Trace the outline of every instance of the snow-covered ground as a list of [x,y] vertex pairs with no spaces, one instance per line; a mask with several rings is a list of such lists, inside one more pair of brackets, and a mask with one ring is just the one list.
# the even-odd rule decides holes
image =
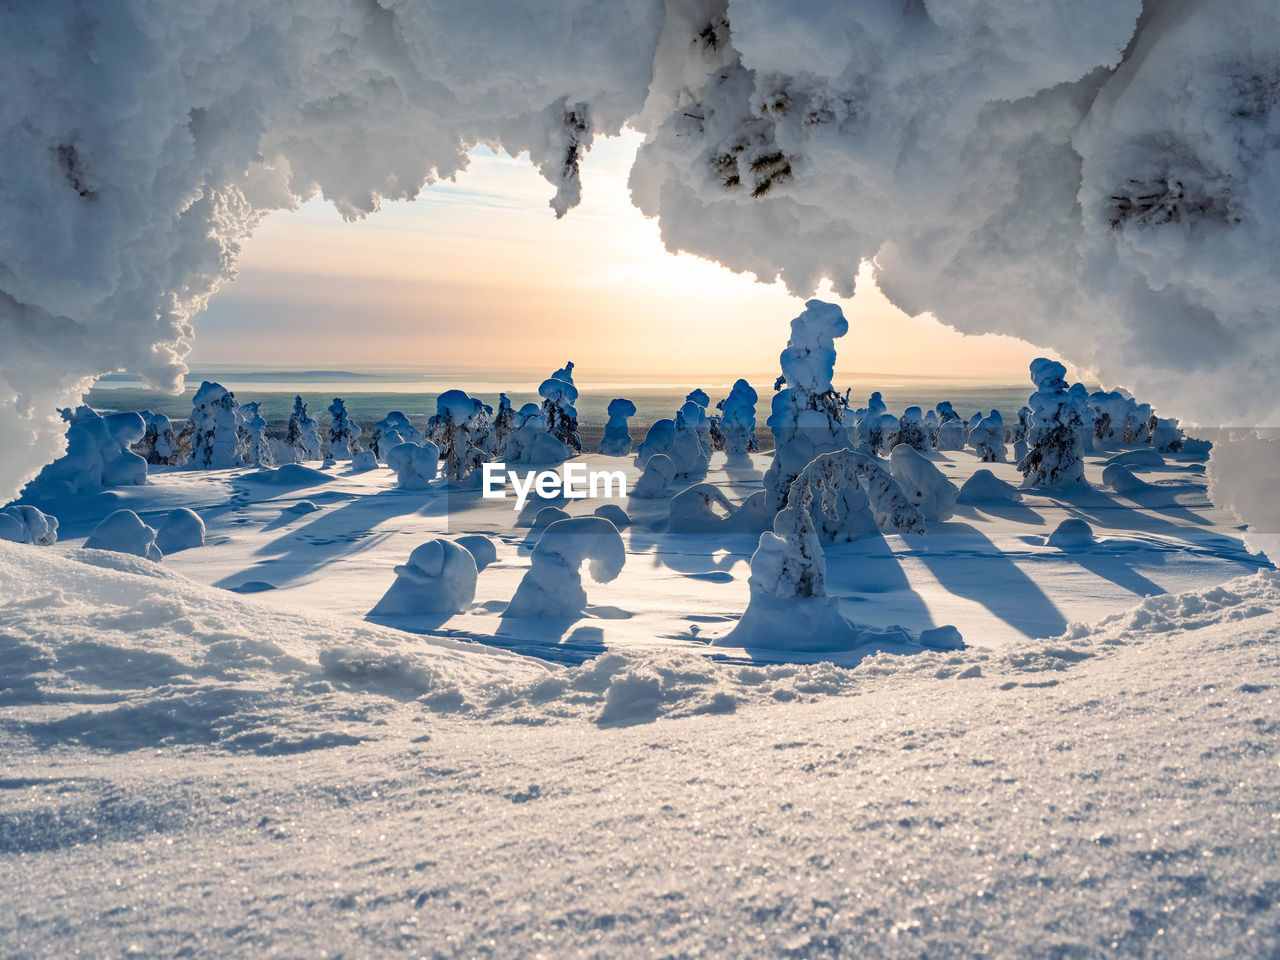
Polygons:
[[[922,537],[828,546],[828,582],[849,618],[875,625],[958,625],[969,650],[865,656],[855,668],[709,646],[744,610],[751,536],[688,535],[664,529],[668,500],[625,501],[627,564],[612,583],[589,582],[587,615],[569,623],[501,620],[530,554],[510,501],[480,501],[478,492],[398,491],[385,467],[293,488],[261,482],[255,470],[153,472],[149,483],[50,506],[63,523],[54,548],[0,543],[0,743],[0,853],[6,874],[0,936],[6,956],[348,956],[1115,956],[1273,957],[1280,948],[1280,804],[1277,800],[1280,575],[1244,551],[1231,520],[1207,501],[1200,465],[1174,456],[1165,468],[1134,471],[1157,488],[1124,497],[1104,489],[965,507]],[[414,547],[433,536],[492,535],[499,559],[479,573],[475,608],[399,630],[362,621]],[[127,506],[154,526],[178,505],[195,507],[207,525],[207,544],[154,561],[78,548],[100,517]],[[727,472],[718,453],[710,477],[736,503],[760,487],[766,458]],[[1099,542],[1073,551],[1044,545],[1066,517],[1087,519]],[[929,456],[957,481],[983,466],[1012,481],[1014,468],[951,452]],[[588,456],[587,463],[614,468],[629,461]]]
[[[468,639],[477,637],[551,659],[574,662],[619,645],[707,650],[704,641],[727,632],[748,604],[747,563],[757,543],[755,534],[690,534],[668,528],[669,498],[614,500],[634,521],[622,530],[627,564],[616,580],[600,585],[587,580],[588,617],[570,623],[504,622],[501,614],[529,564],[532,520],[551,503],[575,515],[590,515],[602,501],[530,500],[518,515],[512,498],[484,501],[478,489],[396,490],[394,473],[384,468],[356,474],[343,462],[322,474],[332,479],[297,486],[264,482],[255,469],[200,471],[154,469],[145,486],[113,489],[90,498],[45,504],[60,520],[58,551],[74,554],[99,520],[116,509],[131,508],[154,527],[176,506],[195,508],[207,525],[206,546],[169,555],[162,563],[198,581],[233,590],[270,590],[267,603],[289,609],[362,618],[375,605],[413,549],[431,537],[482,533],[494,539],[499,560],[479,573],[475,607],[453,617],[401,619],[396,626]],[[1244,550],[1234,518],[1207,500],[1201,458],[1169,456],[1166,467],[1134,470],[1157,490],[1124,497],[1101,485],[1102,464],[1115,450],[1088,456],[1093,490],[1070,493],[1024,492],[1020,503],[961,504],[951,521],[930,523],[925,537],[888,536],[826,547],[831,585],[848,617],[877,627],[900,624],[914,633],[934,625],[955,624],[970,645],[996,648],[1026,637],[1056,637],[1068,624],[1125,610],[1146,595],[1189,590],[1254,571],[1267,561]],[[709,478],[736,504],[760,488],[771,457],[762,454],[727,465],[723,454],[714,455]],[[982,463],[968,450],[928,454],[958,486],[980,468],[1014,484],[1021,479],[1012,464]],[[1100,540],[1088,549],[1066,551],[1045,545],[1048,535],[1067,517],[1083,518]],[[628,459],[590,454],[578,459],[590,468],[626,471],[631,489],[640,472]],[[319,508],[310,512],[294,512],[301,501]]]
[[724,663],[690,651],[607,653],[576,668],[290,609],[193,583],[163,564],[102,552],[65,558],[41,549],[0,543],[0,637],[5,649],[0,845],[6,876],[0,932],[7,956],[817,956],[1272,957],[1280,947],[1280,811],[1276,801],[1280,578],[1270,570],[1184,595],[1151,597],[1130,613],[1051,641],[1014,640],[995,649],[870,658],[857,669]]

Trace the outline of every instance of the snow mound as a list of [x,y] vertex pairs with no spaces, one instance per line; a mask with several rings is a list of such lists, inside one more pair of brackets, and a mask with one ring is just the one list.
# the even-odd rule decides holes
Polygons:
[[1162,468],[1168,465],[1165,458],[1154,449],[1140,448],[1120,453],[1104,461],[1104,466],[1120,465],[1129,468]]
[[460,613],[474,602],[477,578],[477,561],[465,546],[443,539],[432,539],[414,549],[406,563],[395,567],[396,579],[387,592],[369,612],[368,617],[382,619],[410,616]]
[[657,499],[671,496],[674,492],[671,485],[674,481],[676,470],[673,460],[666,453],[654,453],[646,459],[643,471],[631,491],[631,497],[639,499]]
[[478,571],[497,561],[497,551],[493,540],[486,536],[478,534],[458,536],[454,542],[472,554]]
[[892,477],[899,485],[909,501],[918,507],[926,519],[944,521],[952,517],[958,494],[957,489],[935,464],[908,444],[900,443],[893,448],[890,458],[890,469]]
[[44,546],[51,545],[57,541],[58,519],[44,513],[34,506],[24,505],[14,505],[0,510],[0,540]]
[[1139,495],[1160,489],[1135,476],[1127,467],[1119,464],[1111,464],[1104,469],[1102,476],[1103,483],[1118,493],[1128,495]]
[[408,441],[394,446],[387,452],[386,461],[389,468],[396,472],[398,489],[423,490],[436,478],[439,464],[439,452],[436,444],[427,440],[420,444]]
[[369,472],[378,468],[378,462],[373,450],[364,450],[355,454],[351,461],[350,472],[355,473]]
[[598,517],[576,517],[559,520],[549,525],[539,539],[530,556],[530,566],[502,616],[513,618],[571,618],[580,615],[586,604],[586,594],[582,584],[580,568],[587,560],[592,578],[599,583],[608,583],[620,574],[626,559],[624,544],[616,528],[608,520]]
[[165,556],[182,550],[204,546],[205,539],[205,525],[200,516],[188,508],[176,508],[168,514],[157,529],[155,536],[155,544]]
[[995,502],[1016,502],[1021,500],[1021,493],[1018,488],[998,478],[988,469],[982,468],[974,472],[960,488],[956,502],[963,504],[975,504]]
[[620,531],[630,525],[631,521],[630,517],[624,509],[616,504],[607,503],[598,507],[593,511],[593,515],[604,519],[612,523]]
[[1090,546],[1095,542],[1093,529],[1086,521],[1076,518],[1069,518],[1060,522],[1053,532],[1049,535],[1046,541],[1048,546],[1066,550],[1078,549]]
[[321,471],[295,463],[283,465],[277,468],[265,468],[244,474],[239,480],[285,487],[301,487],[330,482],[332,478]]
[[321,508],[311,500],[301,500],[286,508],[285,512],[297,515],[303,515],[317,511]]
[[143,522],[134,511],[122,508],[110,514],[99,523],[83,545],[82,549],[92,549],[130,554],[154,561],[160,561],[163,555],[156,543],[156,530]]

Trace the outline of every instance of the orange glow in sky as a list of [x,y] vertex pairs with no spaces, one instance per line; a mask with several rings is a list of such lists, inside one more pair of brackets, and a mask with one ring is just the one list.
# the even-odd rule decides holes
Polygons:
[[[367,220],[347,224],[321,199],[271,216],[244,245],[236,280],[219,291],[196,322],[197,337],[191,362],[232,362],[339,369],[353,364],[485,367],[499,369],[553,369],[570,359],[592,374],[754,374],[774,372],[792,319],[803,307],[780,283],[764,284],[698,257],[665,251],[656,224],[630,205],[625,182],[640,136],[598,139],[583,168],[583,203],[558,222],[546,203],[552,192],[526,159],[476,150],[469,170],[454,182],[427,187],[414,203],[389,203]],[[822,290],[819,295],[842,303],[851,332],[838,343],[840,370],[1022,383],[1036,348],[1016,339],[999,336],[966,337],[926,315],[911,318],[885,301],[865,265],[855,298],[844,300]]]

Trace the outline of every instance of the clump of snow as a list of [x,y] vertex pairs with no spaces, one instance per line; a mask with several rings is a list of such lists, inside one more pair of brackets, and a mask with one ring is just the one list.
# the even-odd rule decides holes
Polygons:
[[1006,430],[1002,416],[998,410],[992,410],[988,416],[981,419],[969,433],[968,443],[973,446],[980,460],[984,462],[1005,462],[1007,453],[1005,444]]
[[293,461],[300,462],[321,459],[322,451],[318,422],[307,413],[307,406],[302,400],[301,395],[295,396],[294,408],[289,419],[284,443],[294,451]]
[[734,505],[716,485],[703,482],[683,489],[672,498],[669,510],[669,531],[678,534],[702,534],[722,531],[731,520],[735,511]]
[[352,473],[361,473],[378,469],[378,462],[373,450],[364,450],[355,454],[352,459],[350,469]]
[[1038,358],[1030,364],[1031,377],[1037,391],[1029,398],[1030,415],[1027,439],[1031,449],[1016,465],[1024,475],[1023,487],[1054,487],[1087,483],[1084,476],[1083,447],[1079,432],[1084,420],[1079,397],[1070,393],[1065,378],[1066,368],[1059,362],[1045,358]]
[[722,448],[729,457],[740,457],[759,449],[755,432],[756,428],[755,406],[758,400],[758,394],[745,379],[740,378],[734,383],[728,396],[717,404],[721,416],[718,427],[723,439]]
[[426,542],[414,549],[405,564],[394,567],[396,580],[369,613],[369,617],[380,618],[440,614],[453,614],[463,611],[474,601],[477,581],[477,561],[468,548],[451,541],[437,538]]
[[563,442],[550,433],[545,408],[534,403],[526,403],[514,416],[514,429],[506,445],[502,459],[506,462],[530,465],[550,465],[563,462],[568,455],[568,450]]
[[893,478],[909,501],[919,508],[925,519],[945,521],[953,515],[958,494],[958,490],[936,465],[907,443],[901,443],[893,448],[890,457],[890,471]]
[[632,401],[622,398],[615,398],[610,401],[607,408],[608,419],[598,449],[599,453],[610,456],[629,456],[632,449],[632,439],[629,433],[628,419],[636,414],[636,406]]
[[154,544],[165,556],[187,549],[204,546],[205,540],[205,526],[201,517],[190,508],[176,508],[167,515],[155,532]]
[[1142,447],[1117,454],[1104,461],[1104,467],[1117,464],[1132,468],[1162,468],[1167,466],[1167,462],[1163,456],[1155,450],[1148,447]]
[[574,517],[556,521],[546,528],[530,555],[530,566],[504,613],[505,618],[569,618],[579,615],[586,606],[586,593],[582,586],[581,567],[588,560],[591,577],[598,583],[608,583],[620,574],[626,559],[624,544],[618,530],[608,520],[598,517]]
[[780,357],[782,372],[779,382],[787,385],[774,394],[768,423],[775,440],[774,458],[764,478],[771,510],[780,510],[785,503],[791,482],[818,455],[849,446],[848,432],[843,423],[843,405],[831,382],[836,358],[834,340],[848,332],[848,324],[839,306],[813,299],[806,302],[804,312],[792,320],[790,338]]
[[369,442],[369,449],[378,460],[385,462],[387,453],[395,446],[403,442],[421,443],[424,438],[423,433],[413,426],[406,415],[399,411],[391,411],[374,424]]
[[328,410],[331,420],[327,436],[329,458],[336,460],[350,460],[360,449],[359,440],[362,430],[358,423],[350,419],[344,401],[340,398],[334,398]]
[[134,511],[122,508],[110,514],[99,523],[83,545],[83,549],[94,549],[124,553],[159,562],[163,555],[156,543],[156,530],[143,522]]
[[64,410],[60,413],[68,423],[65,454],[45,467],[27,489],[26,496],[37,499],[51,499],[99,489],[105,486],[145,485],[147,474],[147,461],[129,449],[145,437],[146,425],[138,413],[117,413],[103,417],[87,406],[79,406],[74,411]]
[[617,504],[607,503],[599,506],[593,511],[593,515],[605,519],[614,524],[617,529],[622,530],[631,524],[631,518],[624,509]]
[[286,508],[286,512],[301,516],[310,513],[316,512],[320,509],[318,505],[310,500],[300,500]]
[[671,457],[675,465],[677,478],[692,479],[704,476],[707,470],[711,448],[708,419],[704,409],[694,401],[687,401],[676,413],[673,423]]
[[0,509],[0,540],[43,546],[53,545],[57,540],[58,518],[44,513],[34,506],[26,505],[14,505]]
[[456,537],[454,542],[472,554],[478,571],[497,561],[497,552],[495,544],[490,537],[479,534],[474,534]]
[[1102,478],[1103,483],[1118,493],[1129,495],[1145,493],[1157,488],[1135,476],[1126,466],[1118,463],[1111,463],[1104,468]]
[[990,470],[984,468],[976,471],[960,487],[957,502],[963,504],[976,504],[998,502],[1016,502],[1021,500],[1021,494],[1018,488],[995,476]]
[[1069,518],[1060,522],[1053,532],[1047,538],[1047,545],[1066,550],[1084,548],[1094,543],[1094,536],[1092,527],[1085,521],[1078,518]]
[[403,442],[387,452],[387,466],[397,474],[397,487],[404,489],[425,489],[437,476],[439,460],[439,450],[430,440],[422,443]]
[[646,467],[652,457],[659,455],[664,455],[671,459],[674,447],[675,435],[675,420],[668,418],[660,418],[650,425],[643,440],[637,448],[634,464],[639,467]]
[[251,482],[268,484],[283,487],[297,487],[308,486],[329,482],[332,478],[320,470],[299,464],[286,464],[277,468],[265,468],[245,474],[241,479]]
[[672,484],[675,478],[676,467],[671,457],[664,453],[655,453],[648,457],[641,475],[637,480],[630,494],[633,498],[644,499],[658,499],[673,495]]
[[564,519],[569,518],[569,514],[561,508],[548,505],[539,509],[535,515],[530,525],[530,533],[540,532],[552,524]]

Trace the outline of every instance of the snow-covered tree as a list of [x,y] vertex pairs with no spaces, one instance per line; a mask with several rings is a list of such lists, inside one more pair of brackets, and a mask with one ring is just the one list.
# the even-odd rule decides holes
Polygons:
[[340,398],[335,398],[328,409],[331,419],[327,437],[328,443],[328,458],[335,460],[350,460],[361,448],[359,441],[362,431],[361,427],[349,417],[344,401]]
[[1094,450],[1095,427],[1093,413],[1089,401],[1089,392],[1083,384],[1078,382],[1071,385],[1069,392],[1073,398],[1080,413],[1082,421],[1079,430],[1083,450],[1087,453]]
[[1125,444],[1138,445],[1149,443],[1151,439],[1151,433],[1154,426],[1155,417],[1151,405],[1130,400],[1125,419],[1123,431],[1123,439]]
[[718,428],[723,439],[722,448],[729,457],[739,457],[760,450],[755,433],[756,425],[755,408],[758,398],[757,393],[745,379],[738,379],[734,383],[728,396],[716,405],[721,412]]
[[589,571],[595,582],[606,583],[616,578],[624,566],[626,555],[624,545],[616,527],[608,520],[596,516],[559,519],[545,528],[530,555],[530,566],[502,616],[514,618],[565,618],[578,616],[586,606],[586,594],[583,588],[581,569],[584,562],[589,560]]
[[1027,440],[1031,448],[1016,466],[1024,474],[1023,487],[1054,487],[1070,484],[1085,484],[1083,450],[1078,431],[1084,420],[1077,397],[1070,394],[1065,378],[1066,368],[1059,362],[1044,358],[1038,358],[1030,364],[1031,378],[1037,389],[1027,402],[1031,410]]
[[59,523],[56,517],[48,515],[32,505],[12,505],[0,509],[0,540],[43,546],[53,545],[56,541]]
[[549,433],[544,408],[535,403],[526,403],[513,417],[513,430],[506,444],[502,458],[506,462],[532,465],[539,464],[555,464],[563,462],[569,454],[564,443]]
[[1153,448],[1162,452],[1176,453],[1182,449],[1186,438],[1180,427],[1177,419],[1156,417],[1152,431],[1150,442]]
[[790,339],[780,358],[782,374],[778,381],[787,385],[774,394],[767,423],[775,439],[775,458],[764,477],[769,509],[776,511],[782,508],[792,482],[817,455],[850,446],[848,432],[843,420],[844,403],[831,385],[836,355],[834,340],[848,332],[848,324],[839,306],[811,298],[806,304],[804,312],[792,320]]
[[178,435],[167,415],[144,411],[140,413],[145,425],[144,436],[134,447],[134,451],[144,458],[150,465],[176,465],[186,462],[190,456],[190,450],[184,451],[178,439]]
[[378,460],[385,462],[388,451],[400,443],[405,442],[422,443],[423,433],[413,426],[406,415],[399,411],[390,411],[373,426],[368,446]]
[[908,444],[897,444],[890,453],[890,470],[892,477],[908,500],[919,509],[926,520],[944,521],[952,517],[959,491],[933,462]]
[[462,481],[481,464],[490,460],[491,426],[487,407],[478,399],[471,397],[460,389],[451,389],[439,395],[436,404],[437,413],[427,423],[427,436],[438,448],[444,476],[451,481]]
[[267,424],[260,412],[260,401],[242,404],[239,410],[240,420],[240,433],[247,452],[247,459],[250,464],[266,467],[275,467],[275,460],[266,430]]
[[611,456],[629,456],[632,448],[632,439],[629,433],[628,419],[636,413],[636,405],[626,398],[615,398],[610,401],[607,409],[608,419],[598,449],[599,454]]
[[667,453],[655,453],[646,460],[643,471],[631,491],[631,497],[638,499],[657,499],[671,496],[674,492],[672,485],[675,478],[676,470],[674,462]]
[[295,399],[294,408],[289,420],[284,443],[294,451],[294,462],[301,462],[321,459],[322,451],[318,421],[308,415],[307,407],[299,394]]
[[199,469],[218,469],[241,466],[248,464],[248,449],[240,429],[240,416],[239,405],[232,393],[216,382],[204,381],[193,398],[193,410],[179,438],[179,444],[189,444],[191,452],[189,466]]
[[898,422],[898,428],[894,445],[905,444],[917,450],[927,450],[932,447],[922,418],[922,412],[920,406],[910,406],[905,409]]
[[[826,566],[821,531],[826,526],[826,539],[839,539],[838,531],[871,513],[882,526],[901,532],[923,533],[926,525],[919,509],[910,503],[879,460],[847,449],[817,456],[791,482],[784,507],[775,515],[772,532],[762,533],[751,563],[749,606],[733,630],[715,644],[749,647],[818,650],[847,649],[856,645],[862,630],[841,615],[837,599],[825,593]],[[851,490],[865,491],[857,513],[837,517]]]
[[474,601],[477,581],[477,563],[471,552],[455,542],[438,538],[426,542],[414,549],[405,564],[394,567],[396,578],[392,585],[368,614],[374,618],[432,615],[450,615],[463,611]]
[[1005,443],[1006,431],[1002,416],[999,411],[993,409],[988,416],[979,421],[969,435],[969,444],[974,447],[976,454],[982,462],[1006,462],[1007,450]]
[[495,456],[502,456],[509,440],[516,428],[515,417],[511,402],[504,392],[499,394],[499,401],[497,411],[493,417],[492,428],[492,443]]
[[65,454],[46,466],[28,486],[25,493],[29,498],[48,499],[95,490],[105,486],[125,486],[146,484],[148,462],[130,449],[145,436],[145,425],[141,415],[132,412],[112,414],[103,417],[89,407],[83,405],[73,409],[63,409],[58,412],[68,424],[66,436],[67,447]]
[[417,490],[424,489],[437,477],[439,460],[439,450],[435,443],[425,439],[422,443],[404,442],[388,450],[386,457],[387,466],[397,473],[397,488]]
[[689,479],[705,476],[710,454],[710,440],[705,410],[698,404],[687,400],[677,412],[673,423],[672,458],[676,465],[677,477],[681,479]]
[[572,380],[573,362],[568,362],[566,366],[541,383],[538,392],[543,401],[542,409],[547,431],[567,448],[565,458],[582,453],[581,440],[578,434],[578,419],[575,405],[578,395],[578,391]]

